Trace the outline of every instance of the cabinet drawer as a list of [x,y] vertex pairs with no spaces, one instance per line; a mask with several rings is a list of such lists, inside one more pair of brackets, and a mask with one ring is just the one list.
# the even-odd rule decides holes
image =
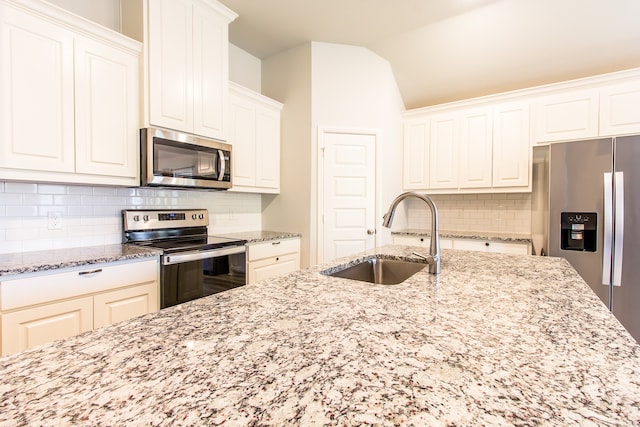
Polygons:
[[150,259],[140,262],[132,262],[120,264],[101,264],[89,265],[69,271],[4,281],[0,282],[0,310],[4,311],[44,303],[51,301],[75,297],[85,294],[89,294],[145,282],[156,282],[158,273],[158,259]]
[[[393,243],[398,245],[419,246],[428,248],[430,245],[430,237],[412,236],[393,236]],[[440,238],[440,249],[453,249],[453,241],[448,238]]]
[[516,254],[527,255],[529,250],[529,246],[527,243],[507,242],[500,242],[484,240],[474,240],[461,239],[453,241],[453,248],[459,250],[475,251],[499,253]]
[[292,253],[283,256],[273,257],[254,262],[249,265],[247,283],[251,284],[261,280],[284,275],[285,274],[299,270],[300,266],[299,253]]
[[252,261],[269,257],[273,257],[290,253],[299,252],[300,248],[300,239],[296,238],[291,239],[286,239],[251,245],[249,245],[247,257],[249,261]]

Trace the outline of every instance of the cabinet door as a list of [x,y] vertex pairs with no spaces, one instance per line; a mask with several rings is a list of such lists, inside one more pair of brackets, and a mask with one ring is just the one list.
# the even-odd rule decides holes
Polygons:
[[138,55],[83,38],[77,38],[75,54],[76,144],[76,172],[81,173],[126,177],[131,178],[132,185],[137,182],[139,165],[137,161],[139,149],[138,94]]
[[600,136],[613,136],[640,132],[640,82],[629,82],[624,84],[609,86],[600,90]]
[[300,260],[299,253],[293,253],[249,263],[247,274],[247,283],[251,284],[261,280],[279,276],[296,271],[300,269]]
[[93,326],[93,297],[84,297],[57,303],[48,304],[43,306],[21,310],[1,316],[2,328],[2,355],[23,351],[30,348],[56,340],[76,335],[91,330]]
[[228,20],[222,17],[214,10],[200,3],[194,3],[193,20],[193,133],[204,136],[221,140],[227,140],[227,132],[226,128],[228,105]]
[[430,133],[429,188],[436,189],[450,189],[458,187],[458,149],[457,145],[458,131],[458,120],[456,115],[433,116],[430,121]]
[[531,152],[530,139],[530,111],[528,103],[515,103],[497,106],[494,110],[493,155],[493,177],[492,181],[493,187],[516,187],[529,185],[529,161]]
[[492,147],[493,133],[492,112],[490,108],[483,108],[465,111],[461,114],[460,123],[461,131],[460,135],[459,174],[459,188],[468,188],[491,187],[492,179]]
[[280,186],[280,112],[258,107],[256,110],[256,148],[255,153],[257,157],[255,161],[255,185],[259,187],[279,190]]
[[232,96],[230,104],[231,114],[230,141],[233,146],[232,183],[234,187],[239,186],[247,186],[251,187],[255,186],[256,178],[256,112],[255,105],[243,97]]
[[62,172],[74,172],[73,34],[69,31],[42,19],[0,4],[0,86],[2,94],[0,113],[0,166],[7,168]]
[[158,310],[158,283],[151,283],[117,290],[97,295],[94,298],[94,319],[93,324],[95,328],[106,326],[135,317],[154,312]]
[[148,2],[148,14],[149,36],[148,48],[149,60],[149,119],[151,124],[191,133],[193,132],[193,73],[192,0],[154,0]]
[[425,189],[429,188],[429,120],[426,118],[422,120],[408,121],[403,124],[403,188],[408,190],[413,189]]
[[595,88],[588,90],[577,90],[541,98],[535,104],[534,119],[535,123],[534,130],[535,142],[547,142],[587,138],[598,136],[598,92]]

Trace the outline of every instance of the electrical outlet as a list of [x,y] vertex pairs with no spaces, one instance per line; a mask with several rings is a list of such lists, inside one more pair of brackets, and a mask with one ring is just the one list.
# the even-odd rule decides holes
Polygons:
[[60,212],[48,212],[48,229],[51,230],[59,230],[63,228],[62,225],[62,213]]

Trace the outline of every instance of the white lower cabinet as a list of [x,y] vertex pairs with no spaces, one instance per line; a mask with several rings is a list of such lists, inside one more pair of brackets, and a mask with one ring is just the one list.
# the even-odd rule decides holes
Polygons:
[[247,283],[250,284],[262,280],[286,274],[300,269],[300,238],[293,238],[291,239],[284,239],[249,245],[247,251]]
[[56,340],[70,337],[93,329],[93,298],[89,296],[61,302],[49,304],[33,308],[22,309],[8,314],[2,314],[2,356],[21,351]]
[[93,322],[93,327],[97,328],[117,323],[141,315],[157,311],[158,282],[151,282],[153,283],[144,284],[95,295],[93,299],[93,307],[94,311]]
[[159,310],[158,260],[154,258],[134,262],[99,264],[79,269],[78,268],[27,277],[19,276],[0,281],[1,354],[4,355],[21,351],[59,339],[68,337]]
[[[526,242],[504,241],[497,241],[486,239],[469,239],[457,238],[453,239],[445,238],[441,238],[440,243],[441,249],[451,249],[473,251],[513,254],[519,254],[524,255],[531,254],[531,248],[530,244]],[[428,248],[430,245],[430,237],[399,235],[393,235],[393,244],[415,246],[419,246]]]

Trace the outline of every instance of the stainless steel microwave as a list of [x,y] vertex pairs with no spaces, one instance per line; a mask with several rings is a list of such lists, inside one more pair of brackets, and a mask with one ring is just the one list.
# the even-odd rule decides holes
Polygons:
[[231,187],[231,164],[232,146],[221,142],[174,131],[151,127],[141,129],[141,186],[150,186],[196,188],[225,190]]

